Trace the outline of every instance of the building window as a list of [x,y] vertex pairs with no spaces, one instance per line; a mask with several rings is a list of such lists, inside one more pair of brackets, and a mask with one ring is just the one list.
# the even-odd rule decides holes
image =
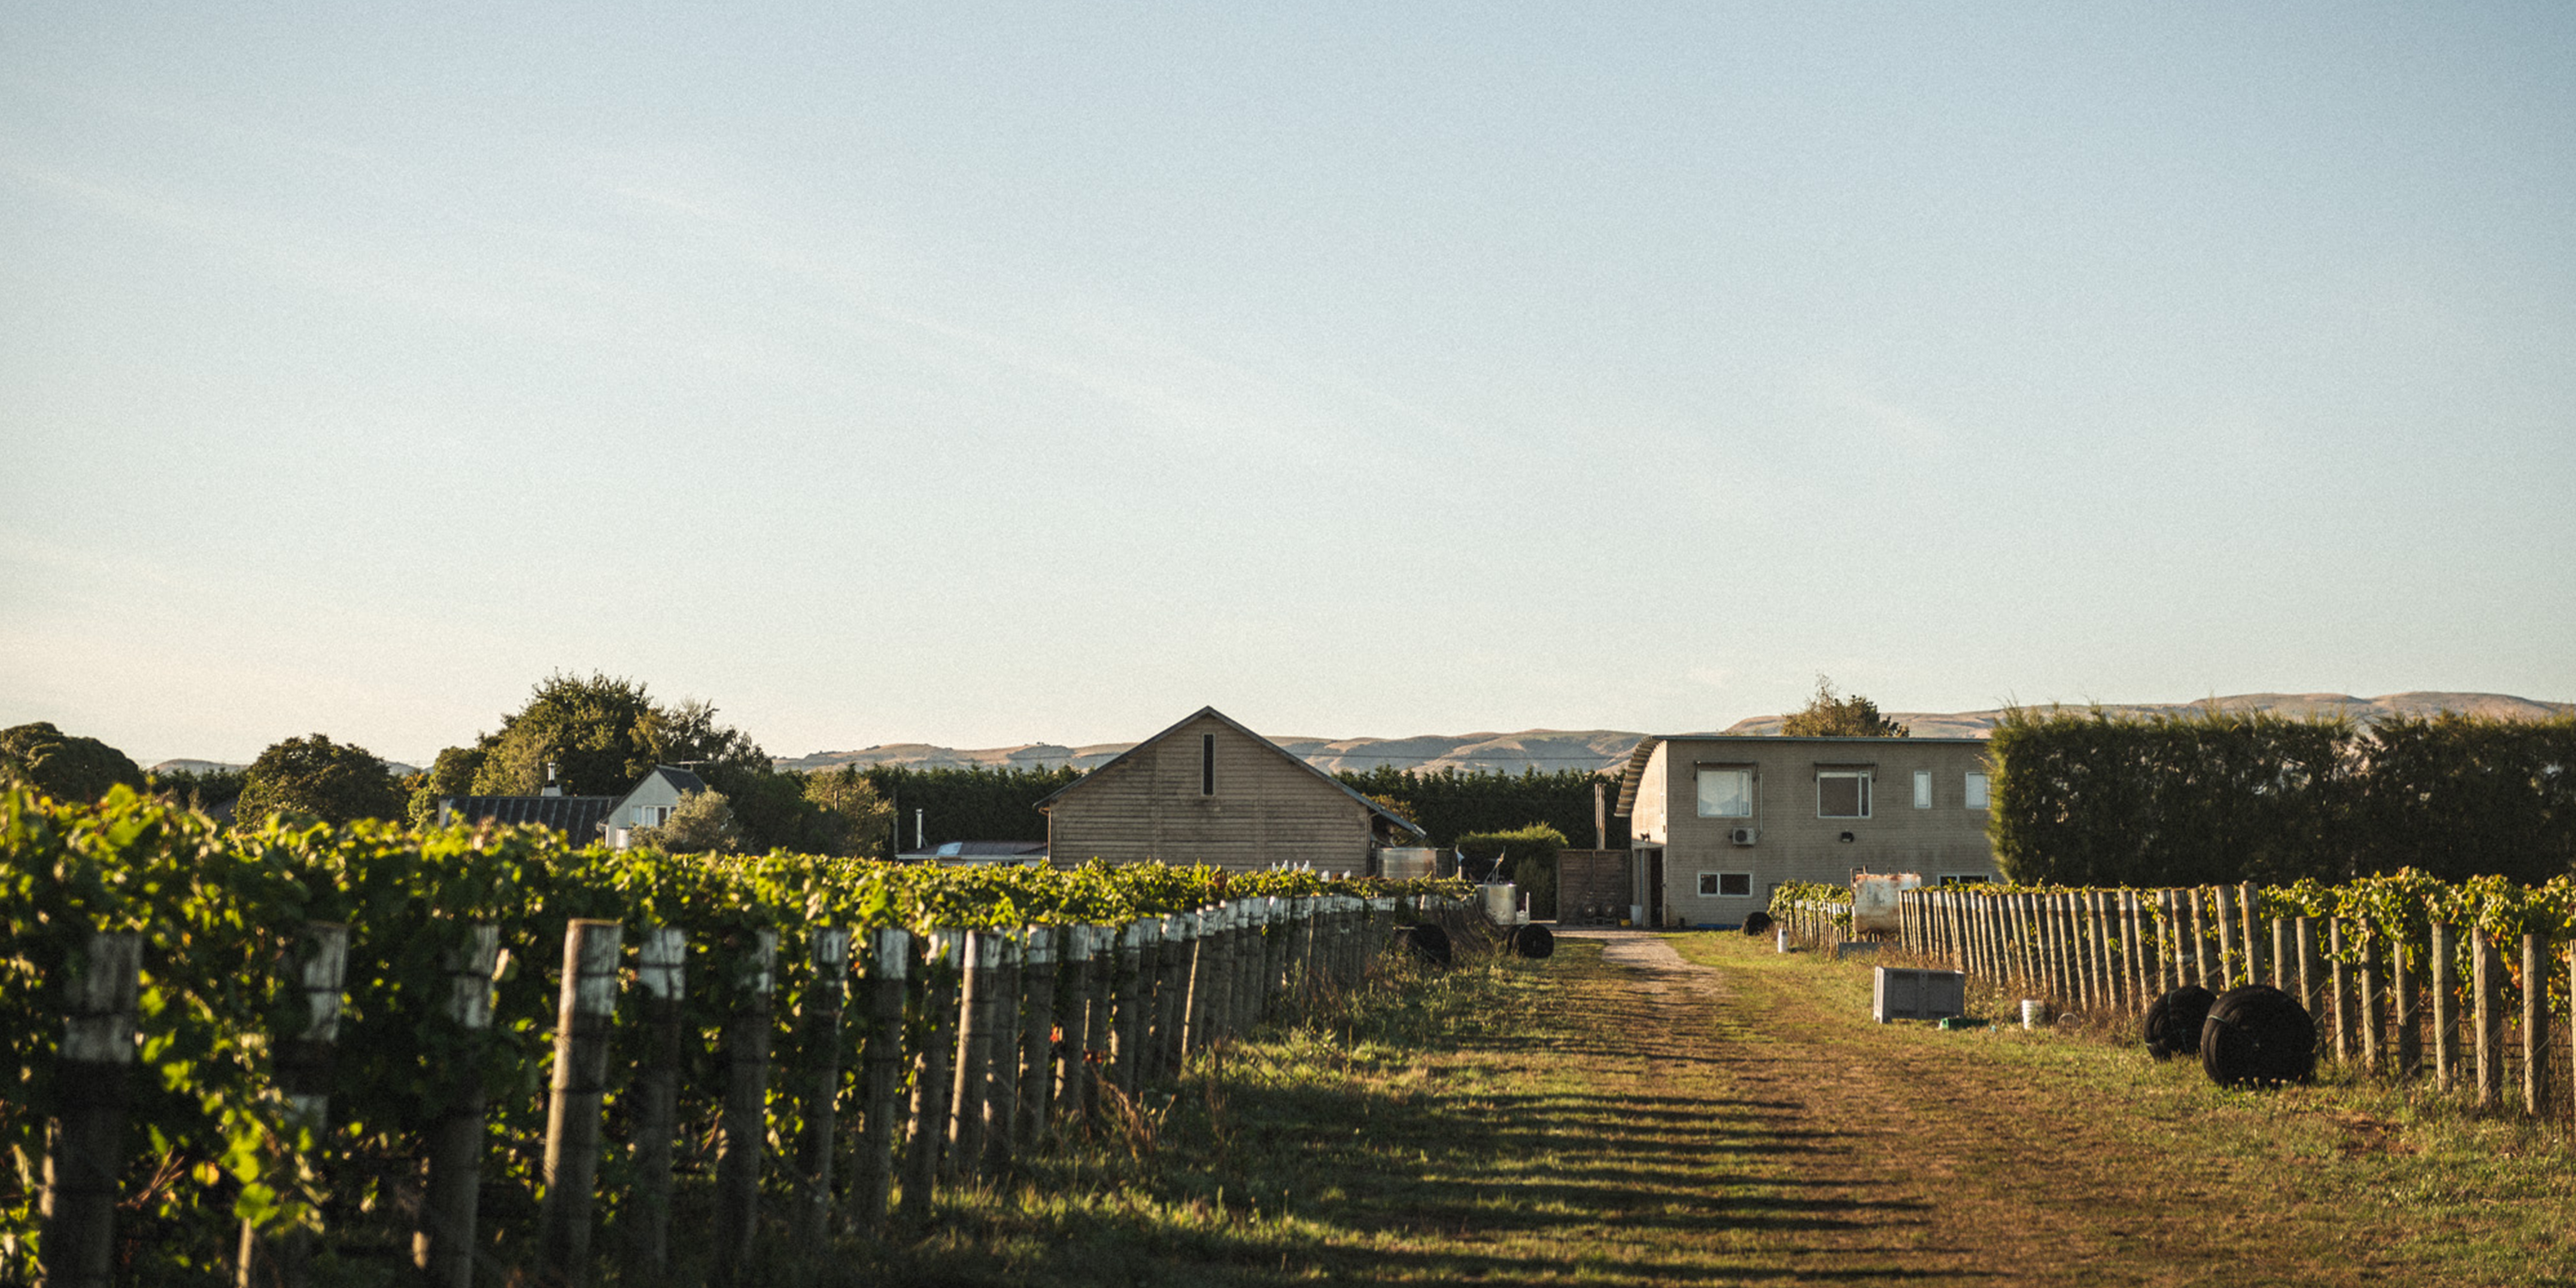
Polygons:
[[1992,879],[1989,874],[1976,873],[1972,874],[1940,874],[1939,883],[1943,887],[1956,886],[1980,885],[1989,883]]
[[1974,810],[1984,810],[1989,808],[1989,776],[1984,773],[1967,773],[1965,777],[1965,807]]
[[1749,768],[1721,768],[1699,767],[1697,771],[1697,815],[1704,818],[1750,818],[1753,812],[1753,770]]
[[1913,807],[1919,809],[1930,809],[1933,805],[1933,773],[1927,770],[1919,770],[1913,772]]
[[1216,739],[1213,733],[1202,734],[1202,772],[1201,791],[1203,796],[1212,796],[1215,790],[1216,768]]
[[1751,873],[1702,871],[1698,875],[1698,894],[1702,897],[1750,897],[1752,890],[1752,878]]
[[1819,770],[1817,774],[1818,818],[1854,818],[1865,819],[1871,817],[1871,772],[1867,770]]

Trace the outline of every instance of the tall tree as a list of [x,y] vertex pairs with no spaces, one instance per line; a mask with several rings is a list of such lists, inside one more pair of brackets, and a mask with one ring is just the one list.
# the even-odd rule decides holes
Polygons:
[[400,819],[405,814],[405,792],[383,760],[355,744],[336,744],[324,734],[316,733],[304,738],[291,738],[266,748],[245,773],[244,786],[235,806],[236,825],[255,826],[277,812],[305,814],[338,825],[361,818]]
[[547,766],[553,765],[556,783],[567,795],[613,795],[623,793],[656,764],[658,752],[650,732],[659,715],[643,683],[596,672],[586,679],[558,671],[536,685],[526,706],[503,718],[502,729],[479,740],[483,755],[472,782],[473,795],[536,795],[547,783]]
[[802,775],[802,796],[811,813],[802,847],[821,854],[858,857],[892,857],[887,848],[891,837],[892,806],[854,765]]
[[1829,677],[1819,674],[1815,693],[1806,707],[1784,718],[1780,732],[1785,736],[1907,737],[1909,728],[1883,716],[1874,702],[1860,695],[1838,696]]
[[16,771],[43,792],[62,800],[94,801],[118,784],[139,788],[144,785],[144,773],[126,754],[94,738],[64,734],[49,722],[36,722],[0,730],[0,764]]

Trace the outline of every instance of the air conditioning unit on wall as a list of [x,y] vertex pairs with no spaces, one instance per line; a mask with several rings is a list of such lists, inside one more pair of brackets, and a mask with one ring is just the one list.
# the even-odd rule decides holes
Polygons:
[[1758,834],[1757,829],[1750,827],[1737,827],[1730,830],[1729,837],[1731,843],[1740,846],[1749,846],[1755,844]]

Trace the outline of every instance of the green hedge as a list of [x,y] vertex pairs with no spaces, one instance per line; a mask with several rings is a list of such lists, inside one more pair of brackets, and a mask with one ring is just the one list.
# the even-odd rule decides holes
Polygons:
[[[1586,770],[1463,773],[1451,767],[1428,773],[1385,766],[1369,771],[1341,771],[1335,777],[1358,791],[1397,802],[1411,821],[1424,828],[1430,845],[1446,849],[1470,834],[1501,832],[1540,822],[1554,827],[1572,848],[1589,847],[1595,838],[1593,783],[1605,780],[1609,802],[1615,805],[1618,780]],[[1611,818],[1610,848],[1627,848],[1624,820]]]
[[1508,831],[1472,833],[1456,837],[1455,846],[1466,854],[1480,858],[1500,854],[1493,879],[1513,883],[1529,896],[1529,907],[1534,920],[1553,920],[1557,915],[1557,859],[1561,851],[1568,848],[1566,836],[1554,826],[1540,823]]
[[2014,881],[2107,887],[2316,880],[2332,883],[2412,867],[2446,880],[2496,874],[2535,884],[2576,869],[2576,716],[2535,723],[2455,716],[2386,720],[2375,727],[2226,712],[2133,720],[2052,711],[2013,713],[1994,734],[1991,832],[1999,865]]

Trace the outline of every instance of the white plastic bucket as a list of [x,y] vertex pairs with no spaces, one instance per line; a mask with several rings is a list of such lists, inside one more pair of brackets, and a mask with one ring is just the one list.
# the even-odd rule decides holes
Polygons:
[[2047,1003],[2040,999],[2022,999],[2020,1003],[2022,1028],[2026,1030],[2035,1030],[2045,1027],[2047,1023]]
[[1789,953],[1791,949],[1788,930],[1784,927],[1780,927],[1776,931],[1775,943],[1777,952],[1783,954]]

